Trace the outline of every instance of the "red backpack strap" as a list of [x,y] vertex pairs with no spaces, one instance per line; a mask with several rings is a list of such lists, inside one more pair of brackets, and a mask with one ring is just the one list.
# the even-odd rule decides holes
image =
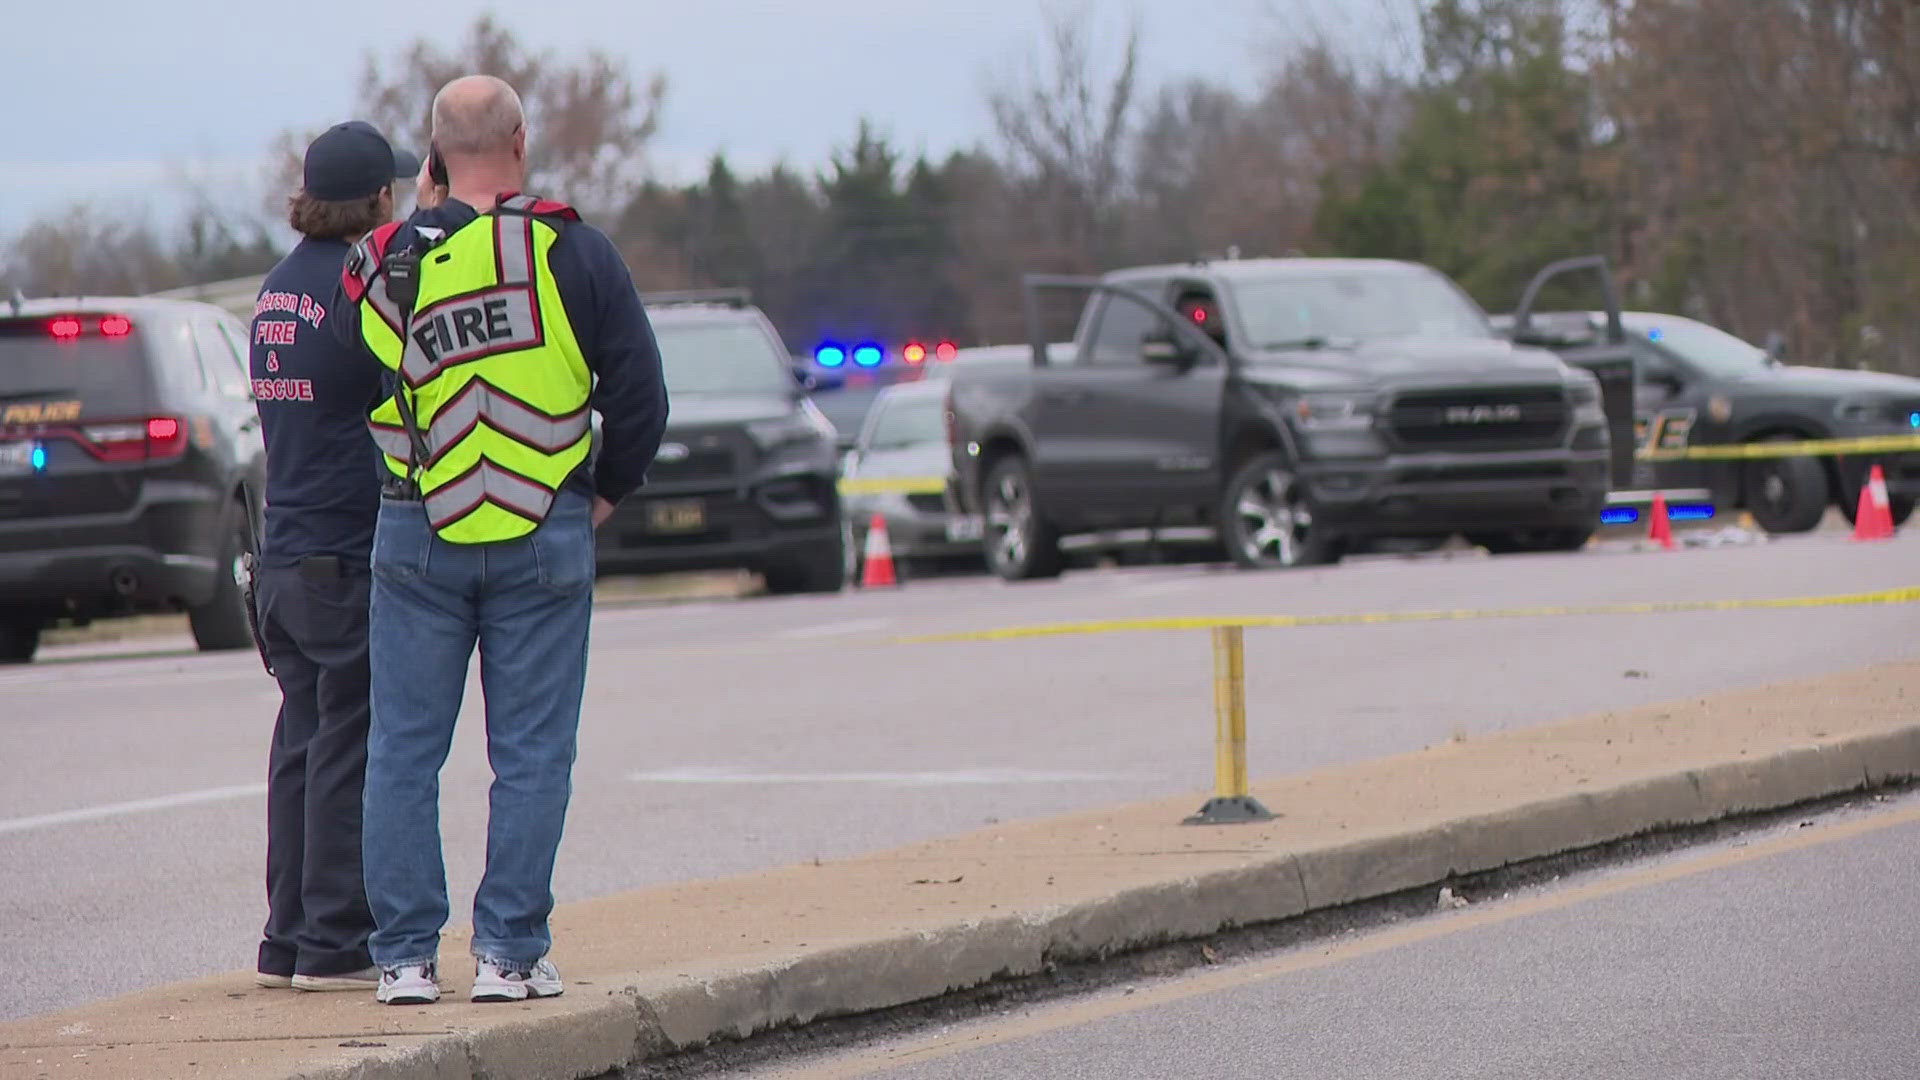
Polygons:
[[342,274],[342,287],[350,302],[358,304],[371,287],[384,262],[389,244],[404,223],[395,221],[377,227],[353,247],[344,264]]
[[496,211],[556,219],[569,222],[581,221],[580,215],[567,204],[520,193],[506,193],[497,200]]

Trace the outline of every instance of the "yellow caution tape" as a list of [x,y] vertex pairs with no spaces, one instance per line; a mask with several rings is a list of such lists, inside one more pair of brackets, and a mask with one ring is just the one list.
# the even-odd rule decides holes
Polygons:
[[1920,451],[1920,434],[1908,435],[1903,434],[1839,439],[1805,440],[1692,446],[1673,450],[1641,450],[1636,455],[1640,460],[1655,461],[1694,460],[1737,460],[1808,456],[1873,454]]
[[[1693,446],[1672,450],[1639,450],[1636,454],[1637,459],[1649,461],[1705,460],[1739,460],[1807,456],[1878,454],[1920,451],[1920,434],[1901,434],[1840,439],[1806,440]],[[946,492],[948,480],[942,476],[843,478],[838,483],[841,494],[914,493],[939,494]]]
[[997,641],[1039,637],[1157,631],[1203,630],[1235,626],[1249,628],[1286,628],[1546,617],[1625,615],[1902,604],[1920,602],[1920,586],[1851,594],[1765,599],[1645,602],[1579,606],[1551,606],[1501,609],[1467,609],[1347,614],[1225,617],[1190,617],[1088,621],[892,638],[893,644],[921,644],[978,641]]
[[838,483],[839,492],[844,495],[893,493],[916,494],[943,494],[946,490],[947,481],[945,477],[935,476],[917,477],[842,478]]

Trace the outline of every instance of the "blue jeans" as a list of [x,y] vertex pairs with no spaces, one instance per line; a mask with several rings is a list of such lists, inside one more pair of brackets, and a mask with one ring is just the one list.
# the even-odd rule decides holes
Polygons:
[[368,945],[375,963],[385,967],[434,961],[449,909],[439,819],[439,775],[448,755],[471,658],[478,643],[485,700],[488,756],[492,769],[485,871],[473,901],[474,956],[522,967],[544,958],[551,946],[552,877],[569,801],[585,672],[595,570],[591,501],[574,491],[563,491],[543,525],[519,540],[481,545],[452,544],[433,534],[420,503],[383,499],[373,545],[370,626],[372,711],[364,792],[363,856],[368,901],[377,926]]

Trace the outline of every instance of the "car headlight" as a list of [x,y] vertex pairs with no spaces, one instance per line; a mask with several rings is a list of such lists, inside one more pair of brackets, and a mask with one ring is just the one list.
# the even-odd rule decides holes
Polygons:
[[1879,400],[1850,400],[1837,403],[1835,407],[1835,416],[1839,421],[1863,424],[1888,424],[1913,430],[1920,430],[1920,413],[1911,404]]
[[803,401],[795,413],[783,417],[752,422],[747,425],[747,433],[764,452],[794,443],[820,441],[833,444],[837,437],[837,431],[827,417],[810,401]]
[[1374,402],[1371,396],[1355,394],[1310,394],[1297,399],[1295,411],[1302,427],[1311,430],[1351,430],[1371,427],[1374,414]]
[[1602,394],[1598,378],[1591,371],[1576,369],[1569,375],[1568,382],[1569,402],[1574,409],[1597,407],[1601,404]]

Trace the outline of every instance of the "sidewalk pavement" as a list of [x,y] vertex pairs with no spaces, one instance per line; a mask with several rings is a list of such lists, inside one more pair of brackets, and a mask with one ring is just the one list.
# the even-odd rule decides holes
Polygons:
[[[1254,784],[1254,794],[1281,816],[1267,823],[1204,827],[1180,825],[1206,794],[1006,825],[862,857],[632,892],[564,906],[555,914],[556,960],[568,981],[564,997],[522,1004],[469,1004],[465,936],[449,934],[441,952],[448,993],[433,1007],[381,1007],[369,993],[308,995],[253,987],[249,971],[197,979],[0,1026],[0,1078],[174,1078],[588,1078],[675,1049],[779,1026],[917,1001],[1000,977],[1036,973],[1052,960],[1090,957],[1276,919],[1682,824],[1782,806],[1920,775],[1920,660],[1770,687],[1580,718],[1442,745],[1411,754]],[[1285,737],[1272,726],[1255,724],[1253,739]]]

